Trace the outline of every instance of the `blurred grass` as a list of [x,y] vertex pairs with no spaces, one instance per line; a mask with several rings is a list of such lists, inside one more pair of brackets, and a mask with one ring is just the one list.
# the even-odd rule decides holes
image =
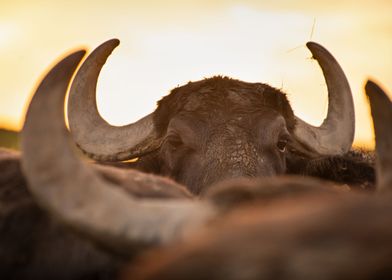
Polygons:
[[0,128],[0,147],[3,147],[16,150],[19,150],[20,145],[19,144],[19,133],[16,131],[9,130]]

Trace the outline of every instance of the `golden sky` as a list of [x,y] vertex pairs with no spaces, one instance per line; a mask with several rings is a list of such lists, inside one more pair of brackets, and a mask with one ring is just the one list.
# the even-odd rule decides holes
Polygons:
[[251,82],[264,82],[281,89],[287,93],[297,115],[314,124],[320,124],[324,117],[327,107],[326,86],[317,63],[311,59],[305,45],[310,39],[322,44],[333,53],[345,71],[352,88],[356,110],[356,144],[371,145],[373,137],[368,108],[363,91],[363,85],[368,77],[374,77],[388,89],[392,91],[392,0],[330,0],[326,1],[302,0],[265,1],[261,0],[192,1],[178,0],[154,1],[136,1],[114,0],[110,1],[34,0],[0,0],[0,127],[21,129],[24,113],[33,89],[41,76],[54,61],[71,50],[82,47],[93,48],[109,38],[120,38],[121,44],[115,51],[104,68],[98,86],[98,106],[101,113],[110,123],[118,125],[132,122],[153,110],[157,100],[168,93],[171,88],[189,81],[220,74]]

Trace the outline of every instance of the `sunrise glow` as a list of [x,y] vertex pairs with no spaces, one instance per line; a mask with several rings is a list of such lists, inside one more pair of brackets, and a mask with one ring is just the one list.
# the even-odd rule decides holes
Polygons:
[[116,38],[121,40],[120,46],[115,50],[102,71],[98,86],[98,106],[103,117],[113,124],[119,125],[132,122],[153,110],[157,101],[177,85],[215,75],[224,75],[250,82],[264,82],[281,89],[287,93],[297,115],[314,124],[321,123],[326,113],[327,103],[326,88],[321,71],[304,45],[311,39],[322,44],[333,53],[345,71],[352,88],[356,110],[356,144],[371,146],[373,139],[367,102],[363,92],[363,85],[368,77],[374,77],[387,89],[392,89],[392,2],[383,0],[373,1],[294,1],[285,0],[267,4],[262,1],[213,1],[113,1],[109,2],[71,1],[28,0],[0,2],[0,127],[20,129],[23,123],[24,112],[36,83],[49,65],[64,54],[76,48],[86,47],[90,50],[107,39]]

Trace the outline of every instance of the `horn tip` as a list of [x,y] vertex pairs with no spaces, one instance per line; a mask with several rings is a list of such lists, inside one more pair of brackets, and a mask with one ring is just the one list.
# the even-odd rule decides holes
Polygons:
[[306,45],[309,49],[316,46],[321,46],[319,44],[313,41],[308,41],[306,44]]
[[366,82],[365,87],[365,92],[369,100],[371,109],[371,112],[373,119],[379,117],[384,119],[388,118],[392,118],[392,114],[391,117],[387,117],[381,112],[389,112],[392,108],[392,104],[388,96],[384,90],[379,86],[379,84],[370,79]]
[[64,58],[54,66],[48,75],[51,73],[55,73],[59,72],[60,73],[66,69],[73,68],[75,68],[80,62],[85,55],[86,54],[86,50],[82,49],[81,50],[75,51],[71,53]]
[[371,95],[375,95],[375,94],[379,95],[383,93],[383,90],[379,87],[377,83],[370,79],[369,78],[365,85],[365,91],[367,96],[370,97]]
[[120,40],[116,38],[115,38],[108,40],[102,44],[107,45],[109,45],[113,47],[113,48],[117,47],[120,43]]
[[313,52],[320,51],[318,52],[322,51],[325,52],[326,50],[323,46],[318,43],[317,43],[313,41],[310,41],[306,43],[306,47],[312,52],[313,55],[315,53]]
[[82,49],[82,50],[77,51],[71,54],[69,57],[70,60],[80,61],[85,55],[86,54],[86,50]]
[[[98,60],[99,64],[103,65],[108,57],[116,47],[120,44],[120,40],[115,38],[108,40],[103,43],[93,51],[92,56],[93,54],[94,59],[91,60]],[[87,60],[89,59],[88,57]]]

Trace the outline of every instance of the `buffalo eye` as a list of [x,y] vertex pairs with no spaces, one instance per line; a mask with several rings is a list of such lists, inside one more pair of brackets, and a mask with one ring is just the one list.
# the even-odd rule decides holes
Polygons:
[[279,151],[283,153],[284,152],[285,152],[288,140],[287,142],[287,139],[280,139],[277,143],[277,147],[279,150]]
[[168,136],[166,140],[167,142],[170,146],[173,151],[177,150],[179,148],[183,145],[183,142],[181,138],[177,135],[173,135],[175,134]]

